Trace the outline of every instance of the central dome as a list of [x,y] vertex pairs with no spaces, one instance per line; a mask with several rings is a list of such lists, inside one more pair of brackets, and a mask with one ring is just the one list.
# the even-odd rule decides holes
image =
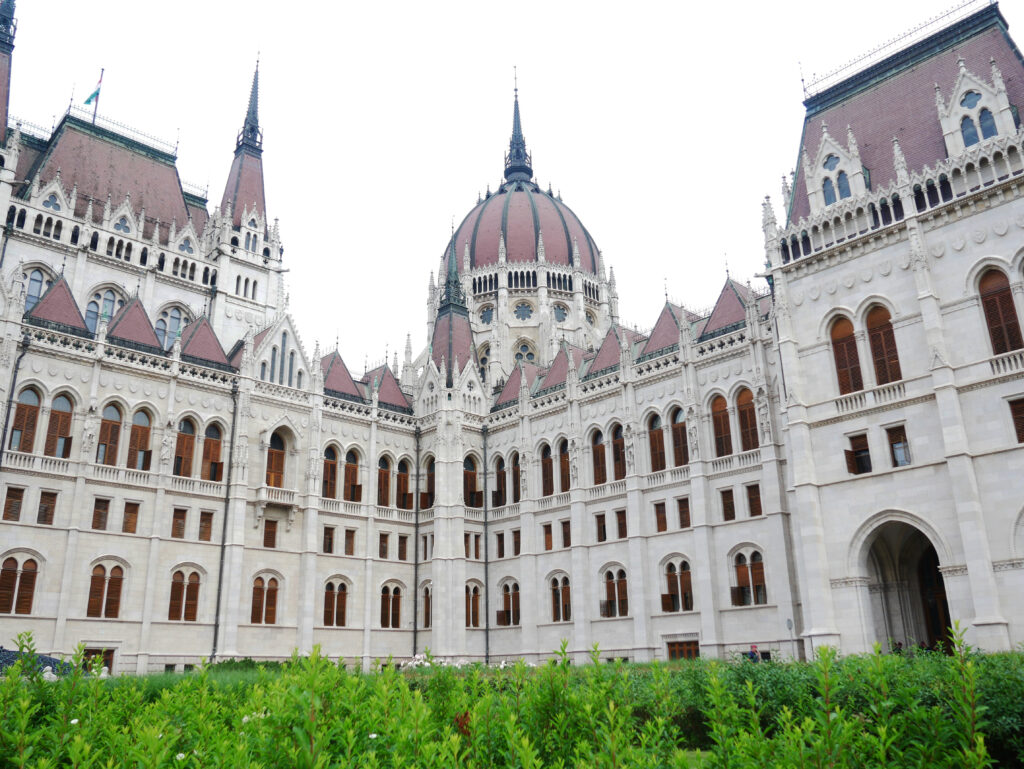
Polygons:
[[[468,246],[470,270],[498,264],[501,239],[505,241],[506,258],[509,263],[537,262],[539,244],[542,236],[546,263],[572,269],[576,267],[597,276],[599,253],[596,244],[577,216],[551,190],[543,191],[532,180],[531,155],[527,152],[520,121],[517,93],[514,109],[513,131],[505,161],[505,183],[494,193],[490,192],[469,212],[453,235],[458,270],[462,272],[464,255]],[[451,240],[445,250],[445,261],[452,246]]]

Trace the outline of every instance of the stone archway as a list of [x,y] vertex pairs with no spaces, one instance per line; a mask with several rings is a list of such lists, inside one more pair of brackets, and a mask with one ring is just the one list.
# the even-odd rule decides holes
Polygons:
[[922,531],[911,524],[899,521],[889,521],[882,524],[870,534],[865,543],[872,624],[867,635],[887,649],[899,642],[905,647],[922,645],[931,648],[946,648],[951,619],[942,575],[939,570],[939,557],[934,545]]

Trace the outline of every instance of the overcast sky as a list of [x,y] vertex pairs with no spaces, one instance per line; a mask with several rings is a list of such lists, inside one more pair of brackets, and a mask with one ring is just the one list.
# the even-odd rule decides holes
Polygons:
[[[921,1],[862,0],[855,5],[817,2],[649,3],[554,2],[480,3],[82,2],[19,0],[12,81],[11,114],[48,127],[64,113],[72,96],[80,105],[105,67],[100,114],[179,144],[178,167],[183,180],[209,186],[210,209],[219,203],[245,109],[255,60],[260,53],[260,102],[268,215],[280,219],[293,315],[309,353],[318,339],[326,350],[339,336],[341,352],[355,374],[403,345],[411,332],[415,353],[425,345],[427,282],[456,223],[475,205],[478,193],[499,185],[512,124],[513,65],[518,67],[523,126],[538,183],[553,186],[588,228],[617,277],[623,319],[644,329],[654,324],[668,286],[669,297],[697,310],[714,304],[728,271],[744,282],[764,266],[760,203],[767,193],[779,207],[781,175],[794,169],[803,116],[801,78],[833,69],[954,5]],[[1024,12],[1018,3],[1000,6],[1012,30],[1024,42]]]

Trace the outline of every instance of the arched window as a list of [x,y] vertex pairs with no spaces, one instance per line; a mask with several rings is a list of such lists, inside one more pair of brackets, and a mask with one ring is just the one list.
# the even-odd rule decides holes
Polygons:
[[657,415],[652,415],[648,422],[648,437],[650,453],[651,467],[651,472],[658,472],[664,470],[666,466],[664,439],[664,434],[660,417]]
[[723,396],[719,395],[714,398],[711,405],[713,430],[715,442],[716,456],[720,457],[732,454],[731,430],[727,402]]
[[172,474],[176,476],[191,477],[195,442],[195,424],[189,419],[183,419],[179,423]]
[[751,581],[754,603],[757,605],[763,605],[767,603],[766,587],[765,580],[763,560],[760,552],[754,551],[750,556]]
[[605,600],[600,602],[600,617],[621,617],[628,616],[628,590],[625,571],[621,569],[616,572],[612,570],[606,571],[604,576],[605,586]]
[[688,464],[689,460],[689,454],[688,439],[684,415],[682,408],[677,408],[673,410],[671,418],[672,424],[672,435],[674,458],[674,466],[680,466]]
[[161,312],[161,316],[156,323],[155,330],[158,340],[164,350],[170,350],[173,346],[175,341],[179,336],[183,326],[183,321],[188,323],[188,318],[179,307],[173,307]]
[[197,620],[200,583],[200,576],[198,572],[193,571],[187,574],[182,570],[176,570],[172,577],[168,615],[169,621],[188,621],[193,622]]
[[276,624],[278,582],[276,578],[270,577],[266,579],[261,576],[255,578],[253,584],[250,623],[255,624]]
[[277,357],[278,351],[276,346],[273,346],[271,352],[270,375],[269,381],[273,382],[276,376],[277,366]]
[[44,455],[65,458],[69,458],[72,441],[71,434],[71,427],[73,406],[70,399],[66,395],[60,394],[52,400],[44,450]]
[[323,497],[331,499],[336,498],[336,489],[338,469],[337,454],[336,450],[332,447],[328,446],[325,450],[323,464],[322,489],[321,493]]
[[133,416],[126,467],[133,469],[146,471],[150,470],[151,464],[150,436],[151,428],[151,420],[149,414],[140,408]]
[[121,412],[115,404],[109,404],[103,409],[98,442],[96,460],[97,464],[115,465],[117,461],[118,446],[121,427]]
[[426,464],[426,468],[427,490],[421,494],[421,508],[426,509],[432,508],[435,495],[435,462],[433,458],[429,458]]
[[40,400],[39,395],[36,391],[30,388],[26,388],[19,394],[9,444],[11,450],[29,453],[33,452],[36,428],[38,420]]
[[544,444],[541,449],[542,490],[542,496],[551,496],[553,493],[553,462],[551,449],[549,445]]
[[423,628],[430,628],[432,619],[431,590],[429,587],[423,587]]
[[759,447],[758,429],[753,394],[749,389],[744,388],[737,394],[736,405],[740,431],[741,445],[741,450],[745,452],[753,450]]
[[995,123],[993,115],[989,109],[983,108],[979,114],[979,122],[982,134],[982,138],[989,138],[997,135],[998,132]]
[[689,611],[693,610],[693,602],[692,583],[689,563],[685,560],[680,562],[678,566],[672,562],[667,563],[665,573],[667,589],[667,593],[662,595],[662,610],[666,612]]
[[552,622],[566,622],[571,620],[571,595],[569,577],[556,578],[556,577],[551,580],[552,608]]
[[43,288],[44,276],[41,270],[35,269],[29,274],[27,295],[26,296],[26,312],[31,311],[38,302],[43,292]]
[[266,475],[266,486],[271,487],[282,488],[285,463],[285,443],[280,433],[275,431],[271,436],[267,454]]
[[592,460],[594,484],[595,486],[604,484],[607,480],[606,469],[605,449],[603,435],[600,430],[595,430],[591,439],[592,445]]
[[124,571],[122,567],[118,565],[111,566],[109,570],[102,564],[98,564],[93,568],[91,577],[87,608],[87,616],[95,618],[103,617],[108,618],[118,618],[120,602],[123,583]]
[[511,463],[512,487],[512,499],[513,503],[519,503],[521,495],[521,477],[520,456],[518,452],[513,454]]
[[853,326],[850,320],[844,317],[840,317],[831,326],[831,339],[840,395],[863,390],[863,384]]
[[613,476],[615,480],[620,480],[625,478],[626,472],[626,464],[624,438],[623,428],[619,425],[615,425],[612,430]]
[[995,269],[990,269],[983,274],[979,282],[979,292],[994,354],[1000,354],[1021,348],[1024,344],[1008,280],[1005,274]]
[[968,116],[964,116],[961,120],[960,128],[965,147],[971,146],[979,142],[979,138],[977,128],[973,120]]
[[235,291],[236,295],[241,295],[241,284],[242,278],[240,275],[236,277],[236,286]]
[[830,205],[836,202],[836,197],[835,188],[831,178],[826,177],[823,181],[822,187],[825,205]]
[[206,429],[204,434],[203,451],[201,469],[201,479],[211,481],[221,481],[223,477],[223,465],[221,460],[222,432],[218,424],[209,424]]
[[43,218],[41,214],[37,214],[33,226],[33,234],[41,234],[42,226],[43,222]]
[[571,483],[570,458],[567,440],[563,439],[559,445],[560,486],[561,493],[569,490]]
[[396,586],[394,587],[384,586],[381,591],[381,602],[380,619],[382,628],[399,628],[401,616],[400,608],[401,596],[401,589]]
[[361,501],[361,487],[358,483],[359,460],[358,455],[353,449],[346,453],[344,472],[344,482],[343,495],[345,500],[353,502],[357,502]]
[[278,380],[278,384],[284,385],[285,381],[285,354],[287,347],[288,336],[286,331],[283,330],[281,340],[281,347],[280,368]]
[[743,553],[737,554],[734,559],[736,578],[736,585],[732,589],[732,602],[733,606],[761,605],[767,603],[766,589],[762,555],[757,551],[752,551],[749,558]]
[[477,492],[477,468],[475,460],[471,456],[467,456],[464,460],[463,485],[464,489],[464,506],[476,508],[482,507],[482,492]]
[[837,185],[839,198],[842,199],[851,197],[851,191],[848,178],[845,171],[839,171],[837,175]]
[[410,468],[408,460],[401,460],[398,464],[396,478],[396,505],[399,509],[408,510],[413,509],[413,502],[412,495],[409,491],[410,477],[409,469]]
[[333,626],[342,627],[346,626],[347,606],[347,586],[343,581],[328,582],[325,588],[324,597],[324,625],[329,627]]
[[[18,229],[24,229],[26,220],[26,210],[21,208],[18,214],[16,225]],[[93,234],[94,239],[98,237],[98,234]],[[96,246],[92,246],[92,250],[96,251]]]
[[141,266],[146,266],[148,262],[148,248],[143,247],[140,254],[140,258],[139,262]]
[[518,583],[506,583],[502,588],[502,609],[498,611],[496,624],[500,626],[518,626],[520,623],[520,592]]
[[877,306],[869,311],[866,321],[877,386],[897,381],[902,378],[900,364],[891,321],[889,311],[881,306]]
[[377,503],[379,506],[386,507],[390,505],[390,485],[391,467],[390,460],[386,457],[382,456],[378,462],[378,470]]
[[19,614],[26,615],[31,614],[38,568],[37,562],[30,558],[26,559],[19,564],[18,557],[7,557],[0,568],[0,614]]
[[90,331],[95,332],[100,318],[108,320],[113,316],[116,307],[122,307],[124,302],[116,297],[112,289],[107,289],[93,294],[92,300],[88,303],[85,317],[86,325]]
[[480,590],[478,586],[474,585],[466,585],[465,590],[465,627],[471,628],[479,627],[480,601]]
[[495,466],[495,489],[492,493],[492,505],[495,507],[501,507],[505,505],[507,501],[506,496],[506,468],[504,458],[498,457]]
[[260,381],[266,381],[267,377],[267,364],[264,360],[260,365]]
[[251,293],[250,298],[256,301],[258,297],[257,294],[257,281],[254,279],[251,286]]

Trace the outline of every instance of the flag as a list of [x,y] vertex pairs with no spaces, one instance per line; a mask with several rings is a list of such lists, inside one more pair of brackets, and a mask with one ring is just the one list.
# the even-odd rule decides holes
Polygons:
[[88,105],[92,104],[94,100],[98,100],[100,94],[100,90],[102,82],[102,72],[96,87],[92,93],[88,97],[83,104]]

